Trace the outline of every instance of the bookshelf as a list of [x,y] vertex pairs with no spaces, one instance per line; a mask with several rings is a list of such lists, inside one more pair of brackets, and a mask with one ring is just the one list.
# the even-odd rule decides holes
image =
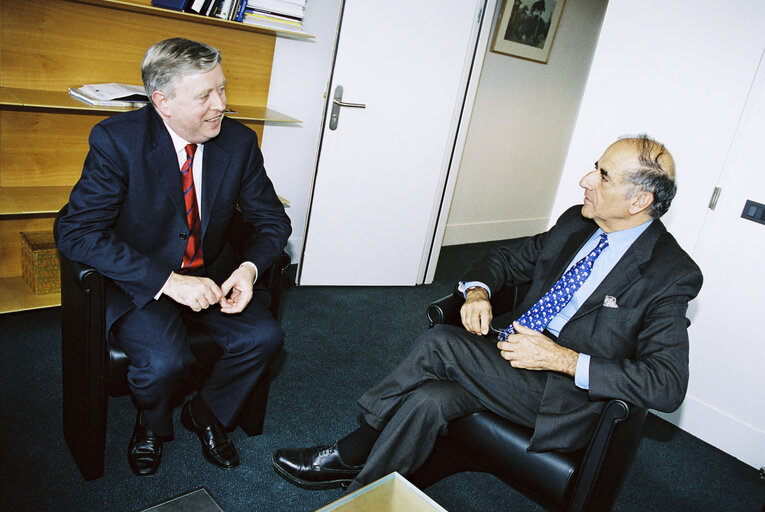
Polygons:
[[71,188],[79,177],[88,148],[87,141],[91,128],[103,118],[129,109],[88,105],[70,97],[67,88],[88,83],[118,82],[140,84],[140,62],[146,49],[155,42],[170,37],[184,37],[208,43],[221,49],[230,109],[237,113],[229,115],[249,126],[262,138],[264,122],[299,123],[296,119],[266,107],[276,36],[312,38],[306,34],[227,21],[153,7],[148,0],[39,0],[35,2],[0,0],[0,313],[60,305],[58,294],[35,295],[21,277],[21,231],[51,231],[55,214],[67,202]]

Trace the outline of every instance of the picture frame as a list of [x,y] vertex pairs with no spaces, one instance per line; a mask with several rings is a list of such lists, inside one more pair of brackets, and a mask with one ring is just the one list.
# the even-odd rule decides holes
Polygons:
[[555,35],[564,6],[565,0],[505,0],[496,25],[491,50],[495,52],[544,63],[548,60]]

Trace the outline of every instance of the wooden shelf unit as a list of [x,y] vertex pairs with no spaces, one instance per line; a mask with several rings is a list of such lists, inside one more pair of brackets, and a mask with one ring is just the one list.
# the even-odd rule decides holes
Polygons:
[[250,126],[261,138],[264,122],[299,123],[297,119],[266,108],[275,40],[276,35],[309,38],[313,36],[287,30],[278,30],[152,7],[149,0],[40,0],[33,2],[18,0],[0,0],[0,313],[55,306],[61,304],[58,294],[36,296],[21,278],[21,231],[51,231],[55,213],[67,202],[71,188],[79,177],[88,148],[87,140],[92,127],[107,116],[130,109],[91,106],[71,97],[67,89],[90,83],[119,82],[140,85],[140,63],[147,48],[157,41],[171,37],[184,37],[205,42],[221,49],[230,110],[237,112],[228,115]]

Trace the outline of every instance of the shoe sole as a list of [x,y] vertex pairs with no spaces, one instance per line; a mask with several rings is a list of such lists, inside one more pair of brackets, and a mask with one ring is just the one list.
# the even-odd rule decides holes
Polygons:
[[301,479],[291,474],[276,463],[276,462],[272,456],[272,465],[277,473],[278,474],[289,482],[299,487],[309,490],[323,490],[337,488],[347,488],[354,479],[338,479],[320,482],[313,482]]

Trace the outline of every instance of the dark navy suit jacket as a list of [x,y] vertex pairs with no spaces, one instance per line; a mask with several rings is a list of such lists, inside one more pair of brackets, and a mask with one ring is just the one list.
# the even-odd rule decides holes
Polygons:
[[[91,265],[113,281],[116,287],[109,285],[106,292],[107,326],[132,307],[140,307],[153,299],[173,271],[179,271],[189,229],[187,223],[178,162],[169,132],[153,107],[148,106],[139,110],[115,115],[97,124],[92,130],[89,141],[90,146],[81,177],[71,192],[68,211],[59,221],[59,250],[71,259]],[[261,272],[268,268],[281,253],[291,232],[290,221],[264,169],[262,156],[254,131],[237,122],[224,117],[219,135],[204,144],[201,215],[201,231],[204,260],[204,274],[220,285],[242,261],[252,261]],[[233,215],[237,206],[241,208],[242,216],[248,230],[241,254],[235,253],[230,240]]]
[[[698,294],[702,284],[702,272],[657,218],[640,236],[559,333],[558,343],[577,352],[591,354],[589,391],[577,388],[570,376],[548,371],[547,382],[539,409],[531,446],[535,450],[572,450],[584,446],[606,399],[618,398],[639,406],[669,412],[679,407],[687,391],[689,346],[686,315],[688,302]],[[521,316],[547,292],[562,274],[573,257],[598,228],[594,221],[582,217],[580,204],[567,210],[549,231],[535,236],[513,240],[506,246],[491,253],[464,275],[463,280],[484,282],[494,293],[503,286],[531,283],[529,293],[515,311],[495,317],[491,326],[502,329]],[[616,307],[606,307],[606,296],[616,298]]]

